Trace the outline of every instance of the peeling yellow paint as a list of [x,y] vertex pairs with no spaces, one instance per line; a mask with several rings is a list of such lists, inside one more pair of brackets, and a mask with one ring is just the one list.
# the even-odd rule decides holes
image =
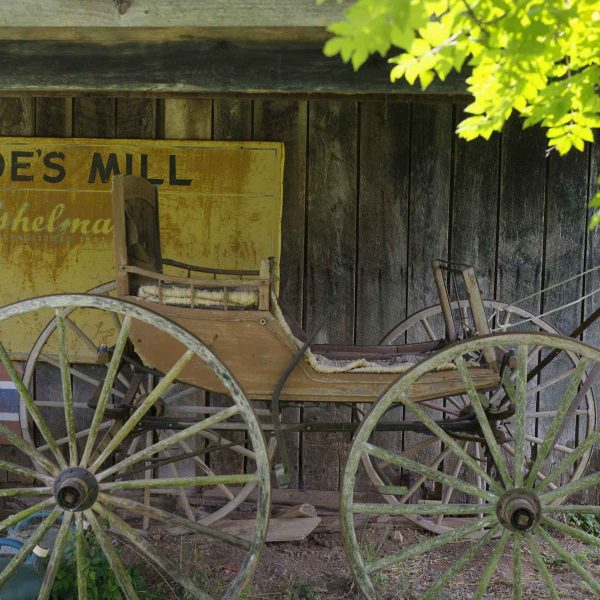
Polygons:
[[[274,255],[278,270],[280,251],[282,199],[283,147],[279,142],[218,142],[24,138],[0,138],[0,305],[41,294],[86,291],[114,278],[110,178],[115,172],[143,175],[159,184],[162,255],[169,258],[210,267],[257,269],[261,259]],[[2,332],[3,341],[13,356],[23,357],[49,318],[40,314],[36,323]],[[80,325],[91,333],[96,330],[111,339],[112,328],[84,318]],[[82,360],[90,359],[80,346],[72,345],[71,352]]]

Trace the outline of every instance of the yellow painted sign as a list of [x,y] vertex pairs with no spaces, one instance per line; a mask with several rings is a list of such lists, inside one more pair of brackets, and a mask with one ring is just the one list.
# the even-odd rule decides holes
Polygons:
[[[201,266],[257,270],[261,259],[273,256],[279,266],[281,230],[283,157],[283,144],[266,142],[217,142],[27,138],[0,138],[0,305],[29,297],[52,293],[87,291],[114,278],[114,263],[111,212],[111,176],[118,173],[140,175],[159,186],[162,256]],[[13,356],[23,356],[40,331],[15,331],[7,344]]]

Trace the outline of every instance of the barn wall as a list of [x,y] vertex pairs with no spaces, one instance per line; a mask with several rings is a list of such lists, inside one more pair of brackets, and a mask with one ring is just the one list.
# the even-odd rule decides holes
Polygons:
[[[389,103],[385,101],[264,99],[45,98],[0,98],[0,135],[239,140],[272,140],[286,143],[281,297],[305,330],[311,333],[329,315],[319,334],[319,342],[375,344],[391,327],[412,312],[437,301],[429,262],[437,258],[470,263],[477,267],[484,296],[512,301],[600,262],[600,235],[587,233],[587,205],[600,164],[600,147],[566,157],[546,156],[543,131],[533,129],[522,131],[518,122],[510,122],[502,136],[466,144],[452,134],[464,107],[448,102]],[[338,489],[349,438],[342,433],[293,438],[291,453],[295,469],[293,484],[309,489]],[[600,274],[530,302],[527,307],[535,311],[546,310],[599,286]],[[315,420],[350,420],[350,408],[337,407],[288,409],[288,417]],[[600,304],[600,296],[595,296],[585,303],[548,319],[565,332]],[[585,338],[600,345],[600,323]]]

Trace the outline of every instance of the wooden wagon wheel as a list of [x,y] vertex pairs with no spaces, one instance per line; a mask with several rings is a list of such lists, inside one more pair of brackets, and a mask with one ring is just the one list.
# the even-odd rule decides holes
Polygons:
[[[51,527],[63,516],[38,599],[48,598],[67,543],[69,528],[75,527],[76,570],[80,600],[87,597],[85,544],[90,533],[83,530],[86,522],[111,567],[125,598],[138,599],[133,582],[116,549],[121,540],[194,598],[211,599],[212,592],[203,590],[171,560],[162,556],[127,520],[149,518],[163,526],[174,527],[184,532],[200,534],[231,546],[228,551],[232,566],[239,559],[239,572],[226,582],[222,598],[239,598],[255,569],[267,530],[270,497],[269,464],[263,435],[253,410],[233,376],[202,342],[168,319],[138,306],[104,296],[82,295],[61,295],[32,299],[0,309],[0,343],[4,323],[15,318],[21,326],[27,326],[39,312],[56,314],[56,331],[52,334],[57,344],[62,386],[57,399],[63,406],[62,425],[66,431],[67,444],[59,444],[56,433],[57,423],[48,423],[1,344],[0,360],[8,372],[43,441],[37,444],[16,435],[1,423],[0,434],[9,441],[20,463],[0,460],[0,469],[38,484],[0,489],[0,496],[6,500],[42,500],[0,521],[0,530],[6,529],[41,509],[51,511],[0,573],[0,589],[12,576]],[[131,499],[131,492],[154,489],[243,485],[252,482],[257,486],[255,529],[249,542],[159,507]],[[140,438],[145,419],[184,369],[198,361],[206,362],[228,391],[233,403],[146,447],[119,457],[119,447],[130,447],[130,440]],[[233,418],[243,422],[249,445],[255,456],[255,471],[240,475],[212,475],[148,478],[144,477],[145,468],[157,454],[175,452],[178,444]],[[152,328],[152,335],[169,336],[179,342],[181,353],[172,357],[172,366],[137,406],[128,406],[119,428],[108,436],[102,428],[106,413],[112,410],[110,399],[116,390],[117,372],[132,329],[140,322]],[[83,435],[77,422],[71,379],[69,352],[76,337],[64,314],[74,311],[88,311],[99,324],[119,321],[117,339],[106,341],[114,349],[102,379],[92,422]],[[33,467],[21,465],[26,458]]]
[[[180,471],[193,468],[208,475],[226,474],[220,472],[219,466],[231,463],[252,464],[256,459],[254,452],[244,445],[231,442],[229,432],[216,429],[207,429],[190,438],[177,443],[176,448],[181,452],[193,455],[193,449],[202,447],[202,453],[177,464],[173,462],[159,469],[148,469],[144,474],[146,478],[180,477]],[[59,419],[64,409],[62,399],[48,399],[47,385],[36,390],[36,375],[38,367],[42,372],[39,379],[60,380],[60,365],[52,357],[56,348],[48,348],[55,340],[57,318],[52,318],[43,329],[31,350],[24,367],[23,381],[33,400],[49,421],[53,421],[52,411],[58,411]],[[85,364],[71,364],[69,368],[74,383],[88,390],[86,395],[91,396],[93,388],[100,386],[109,364],[97,363],[104,350],[106,340],[79,318],[75,307],[64,311],[63,317],[71,332],[79,339],[81,348],[86,354],[79,362]],[[159,405],[162,419],[188,422],[211,414],[218,408],[201,406],[197,399],[205,394],[197,388],[183,383],[174,383],[163,394],[155,407],[155,413]],[[244,485],[232,487],[222,484],[216,487],[214,500],[221,504],[217,510],[198,516],[198,523],[210,525],[224,518],[239,507],[256,488],[256,482],[249,482]],[[122,449],[128,453],[139,450],[172,433],[168,428],[161,431],[142,431],[138,437],[130,437],[129,447]],[[35,446],[44,445],[26,408],[22,403],[19,417],[24,438]],[[120,401],[132,383],[133,370],[126,365],[119,372],[113,387],[114,399]],[[160,382],[160,375],[146,374],[131,400],[137,403]],[[93,409],[88,408],[85,402],[75,402],[81,426],[78,433],[86,436],[93,414]],[[187,488],[180,488],[171,492],[180,499],[180,510],[190,517],[193,511]],[[99,427],[108,439],[119,427],[118,419],[106,417]],[[114,281],[88,291],[87,294],[110,294],[117,288]],[[171,449],[155,454],[156,463],[171,461]],[[122,320],[116,315],[111,315],[115,330],[120,330]],[[276,443],[273,437],[268,444],[269,459],[274,454]],[[56,441],[60,445],[67,444],[68,438],[61,434]],[[145,493],[144,503],[149,504],[152,491],[149,487]],[[146,516],[141,527],[146,530],[150,520]]]
[[[444,325],[440,304],[419,311],[396,326],[382,339],[381,344],[405,343],[405,334],[410,342],[444,338]],[[483,300],[486,312],[492,324],[510,326],[509,331],[521,331],[559,333],[552,325],[524,309],[494,300]],[[401,444],[406,455],[418,455],[439,461],[436,468],[454,475],[460,464],[444,460],[444,455],[436,450],[436,439],[418,434],[405,434]],[[436,419],[453,419],[469,408],[470,401],[467,394],[426,402],[430,416]],[[385,490],[390,481],[385,472],[394,466],[365,453],[362,457],[363,467],[369,480],[380,490]],[[596,404],[593,390],[589,389],[582,404],[577,411],[578,427],[584,439],[596,428]],[[527,441],[540,445],[541,439],[533,433],[544,428],[544,422],[547,418],[543,411],[536,410],[536,397],[534,392],[530,392],[529,397]],[[456,521],[442,514],[430,519],[410,515],[406,516],[429,531],[441,534],[454,527]],[[553,377],[562,377],[567,363],[573,369],[578,365],[578,357],[572,353],[566,353],[561,370],[555,363],[548,365],[536,379],[541,386]],[[392,504],[417,502],[424,491],[418,480],[409,483],[405,494],[384,494],[385,500]],[[470,306],[467,300],[452,302],[452,309],[467,325],[471,323]],[[581,458],[576,468],[570,474],[572,481],[580,478],[588,465],[592,452],[590,448]],[[477,441],[465,442],[466,449],[480,459],[484,452],[484,445]],[[532,353],[529,365],[530,370],[544,358],[541,353]],[[507,440],[505,447],[508,452],[514,452],[511,442]],[[485,486],[485,481],[480,478],[474,480],[475,485]],[[438,485],[435,495],[443,499],[443,494]]]
[[[571,539],[599,546],[598,539],[564,523],[559,517],[568,513],[598,515],[600,507],[580,504],[586,491],[600,483],[600,475],[596,473],[575,480],[572,476],[588,452],[600,442],[600,430],[594,430],[583,438],[576,429],[576,412],[583,402],[588,387],[597,381],[600,370],[600,351],[571,338],[535,333],[489,335],[454,344],[412,368],[386,391],[363,422],[354,440],[344,474],[341,509],[345,549],[354,574],[366,598],[377,599],[376,575],[387,568],[434,551],[451,544],[470,539],[466,547],[451,550],[459,559],[447,570],[421,583],[420,598],[434,598],[445,591],[450,581],[473,561],[486,560],[467,572],[482,574],[478,582],[471,582],[467,573],[461,579],[462,589],[474,588],[473,598],[483,598],[503,552],[512,542],[513,598],[523,598],[523,548],[529,550],[544,585],[551,598],[559,598],[554,582],[541,556],[541,549],[554,555],[591,587],[595,594],[600,594],[600,582],[569,552],[555,538],[557,532]],[[452,491],[438,503],[356,503],[353,498],[357,471],[364,454],[379,458],[420,480]],[[473,430],[460,434],[436,422],[421,405],[410,399],[411,386],[427,373],[450,367],[459,370],[473,411]],[[439,514],[451,516],[462,523],[436,537],[410,543],[399,550],[382,543],[380,556],[366,556],[359,546],[354,515],[416,516],[420,519],[433,519]],[[377,426],[396,403],[404,406],[407,418],[419,421],[442,446],[442,460],[460,466],[451,472],[440,468],[439,455],[434,461],[426,461],[402,451],[384,448],[372,436]],[[485,349],[512,350],[498,387],[484,394],[475,390],[467,366],[480,358]],[[566,367],[563,378],[550,378],[544,388],[527,378],[532,357],[540,353],[545,356],[554,353],[559,364],[568,364],[567,355],[575,355],[577,368]],[[528,418],[529,395],[537,395],[537,411],[545,413],[544,429],[534,433],[541,443],[528,443],[531,422]],[[471,436],[481,439],[486,447],[486,454],[480,458],[469,450],[467,443]],[[513,440],[514,452],[507,452],[505,439]],[[476,485],[478,479],[485,482],[485,486]]]

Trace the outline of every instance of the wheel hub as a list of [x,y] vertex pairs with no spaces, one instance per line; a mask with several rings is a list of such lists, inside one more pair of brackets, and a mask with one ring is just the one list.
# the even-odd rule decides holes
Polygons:
[[95,477],[90,472],[83,468],[79,467],[75,467],[64,470],[58,477],[53,487],[53,492],[58,505],[63,509],[72,512],[80,512],[88,509],[95,503],[99,491],[98,484]]
[[539,521],[541,517],[541,505],[536,495],[530,490],[520,488],[509,491],[499,498],[496,510],[498,518],[502,525],[508,529],[518,532],[525,532],[531,530]]

